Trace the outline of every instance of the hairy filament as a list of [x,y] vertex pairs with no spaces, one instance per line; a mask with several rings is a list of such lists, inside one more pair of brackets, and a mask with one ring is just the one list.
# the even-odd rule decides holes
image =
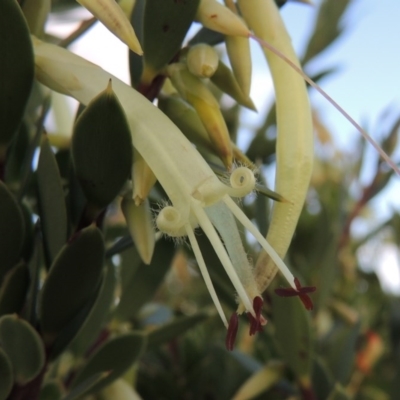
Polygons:
[[255,316],[254,310],[249,298],[239,278],[223,245],[214,227],[202,207],[193,206],[193,210],[197,217],[199,224],[210,241],[214,249],[224,268],[237,292],[237,293],[245,308],[254,316]]
[[206,266],[200,249],[193,230],[189,224],[184,225],[186,229],[186,233],[188,237],[198,265],[208,290],[216,308],[226,328],[228,327],[228,323],[225,315],[216,293],[209,274]]
[[277,266],[281,272],[293,289],[296,289],[295,280],[293,275],[274,249],[261,234],[244,213],[229,196],[225,196],[223,199],[224,202],[235,216],[241,223],[254,237],[268,254]]
[[252,268],[248,261],[246,253],[243,246],[242,241],[237,228],[236,222],[232,214],[226,204],[220,202],[205,209],[205,211],[216,228],[220,235],[230,257],[232,264],[236,271],[238,276],[250,298],[253,298],[259,295],[256,283],[254,279]]

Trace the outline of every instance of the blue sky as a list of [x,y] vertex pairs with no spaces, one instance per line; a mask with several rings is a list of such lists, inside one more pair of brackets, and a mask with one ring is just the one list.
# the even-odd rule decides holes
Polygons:
[[[321,82],[321,86],[354,118],[368,128],[371,135],[378,138],[400,113],[400,0],[354,0],[342,21],[345,30],[341,38],[318,59],[314,66],[321,69],[331,66],[340,66],[340,71]],[[386,289],[400,294],[399,251],[397,247],[389,244],[384,247],[375,241],[361,249],[359,256],[361,261],[366,269],[376,269]],[[358,141],[359,133],[318,94],[314,93],[311,100],[333,133],[338,145],[350,154],[353,147]],[[304,49],[304,45],[312,30],[316,9],[289,3],[282,12],[296,48],[301,53]],[[359,233],[390,217],[394,209],[400,212],[400,177],[394,175],[389,186],[371,203],[376,213],[376,217],[368,221],[358,220],[354,225],[355,232]],[[390,111],[386,120],[381,119],[382,112],[389,107]],[[366,168],[364,172],[364,178],[367,183],[371,172]],[[370,158],[374,160],[377,154],[370,148]],[[397,150],[395,159],[400,160],[400,154]],[[318,5],[321,0],[314,0]]]
[[[398,41],[400,37],[400,0],[354,0],[343,20],[344,32],[341,38],[326,51],[318,61],[319,66],[340,66],[342,71],[323,82],[323,86],[342,106],[358,120],[362,119],[366,116],[370,117],[377,116],[381,110],[391,103],[400,105],[400,54]],[[312,29],[316,8],[293,4],[285,5],[282,14],[286,22],[296,48],[300,52],[304,51],[304,44]],[[313,0],[317,4],[321,0]]]

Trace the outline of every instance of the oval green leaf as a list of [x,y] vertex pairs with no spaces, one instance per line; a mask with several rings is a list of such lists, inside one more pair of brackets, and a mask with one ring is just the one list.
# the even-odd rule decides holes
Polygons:
[[[89,378],[85,380],[70,391],[62,400],[74,400],[80,398],[81,398],[81,396],[87,392],[96,384],[101,380],[107,377],[110,373],[108,372],[102,372],[93,375]],[[51,400],[53,399],[48,399]]]
[[9,269],[16,265],[19,260],[24,237],[24,223],[22,213],[13,195],[4,184],[0,180],[0,239],[1,237],[0,244],[0,283]]
[[341,384],[337,383],[336,384],[334,388],[327,399],[328,400],[350,400],[351,398],[349,394],[346,391]]
[[109,264],[105,269],[102,283],[99,294],[89,314],[77,334],[73,342],[71,343],[70,348],[75,354],[83,354],[95,340],[105,322],[114,299],[114,293],[116,282],[114,268]]
[[12,366],[11,362],[8,357],[6,353],[0,347],[0,400],[6,400],[8,396],[12,389],[14,381],[13,377]]
[[60,400],[63,393],[62,387],[61,383],[55,380],[51,380],[51,381],[46,382],[43,386],[40,392],[39,400]]
[[116,316],[122,320],[131,318],[136,315],[140,308],[153,297],[156,290],[162,281],[171,264],[172,259],[175,253],[175,245],[170,241],[162,239],[157,242],[150,265],[147,265],[142,262],[130,277],[129,281],[124,284],[122,294],[116,312]]
[[[142,46],[143,26],[143,19],[145,3],[146,0],[136,0],[132,11],[130,20],[132,25],[134,28],[139,41]],[[143,57],[129,50],[129,69],[131,81],[131,86],[135,87],[139,84],[143,69]]]
[[235,100],[241,105],[250,109],[256,111],[255,105],[254,104],[250,97],[246,96],[242,91],[232,71],[221,61],[219,61],[218,68],[210,79],[219,89],[230,96]]
[[126,372],[131,366],[141,355],[145,347],[146,339],[144,335],[132,332],[114,338],[107,342],[101,347],[97,351],[88,361],[77,375],[71,386],[71,390],[94,375],[102,372],[111,372],[108,376],[90,388],[89,393],[93,393],[103,388]]
[[272,312],[273,320],[276,330],[276,338],[284,360],[295,374],[298,380],[310,380],[313,352],[310,315],[298,298],[282,297],[274,295]]
[[64,192],[58,167],[54,154],[51,149],[47,136],[43,134],[43,139],[40,149],[40,153],[37,170],[38,195],[39,199],[39,211],[42,227],[45,251],[48,265],[50,265],[66,241],[67,237],[67,215]]
[[76,121],[72,142],[72,154],[76,175],[89,202],[101,208],[107,206],[119,193],[130,174],[132,163],[133,148],[130,131],[124,111],[112,89],[110,80],[109,86],[91,101]]
[[20,183],[19,182],[21,178],[22,166],[26,158],[27,152],[29,148],[29,143],[30,139],[27,125],[26,123],[22,123],[19,128],[13,139],[10,143],[7,154],[7,160],[5,173],[5,177],[4,181],[11,186],[14,185],[19,188]]
[[353,370],[354,360],[356,356],[357,347],[357,343],[360,333],[361,325],[361,321],[359,321],[353,325],[349,325],[342,322],[338,323],[330,333],[329,340],[323,344],[324,358],[336,382],[343,384],[347,383]]
[[151,350],[161,345],[162,344],[172,340],[211,316],[208,312],[199,312],[194,315],[177,318],[170,323],[168,323],[158,329],[155,329],[150,332],[147,337],[148,338],[148,342],[147,348]]
[[0,289],[0,316],[7,314],[19,313],[24,303],[29,285],[29,271],[27,267],[24,263],[20,263],[9,271],[5,276]]
[[188,0],[184,1],[168,0],[147,0],[144,13],[143,44],[145,67],[144,74],[148,74],[152,78],[165,66],[169,63],[179,50],[183,40],[193,20],[199,4],[199,0]]
[[85,306],[95,293],[98,288],[102,272],[104,257],[104,241],[101,233],[97,228],[89,227],[76,234],[62,249],[54,261],[41,293],[39,304],[40,325],[45,338],[46,343],[51,343],[57,335]]
[[32,86],[34,75],[34,64],[33,53],[29,31],[26,22],[19,5],[15,0],[1,0],[0,23],[0,52],[2,59],[0,67],[0,155],[16,132],[22,119],[25,108]]
[[0,318],[0,342],[2,347],[6,353],[12,364],[16,383],[23,385],[35,378],[41,371],[44,366],[45,360],[45,352],[43,343],[39,335],[36,331],[29,323],[24,320],[20,319],[15,315],[6,315]]

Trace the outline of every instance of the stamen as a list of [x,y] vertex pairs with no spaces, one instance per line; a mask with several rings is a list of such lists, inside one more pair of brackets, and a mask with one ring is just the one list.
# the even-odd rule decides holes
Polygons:
[[250,330],[249,332],[250,336],[251,336],[258,332],[262,331],[262,325],[266,325],[266,321],[264,318],[261,314],[263,304],[263,300],[260,296],[256,296],[253,300],[253,307],[257,317],[253,317],[250,313],[247,313],[249,319],[250,325]]
[[214,227],[211,223],[207,215],[202,207],[198,207],[194,206],[193,210],[195,213],[198,220],[199,224],[203,230],[210,241],[217,255],[230,279],[236,291],[244,306],[251,314],[255,316],[254,310],[244,287],[237,274],[225,249]]
[[228,323],[225,315],[216,293],[209,274],[197,241],[195,236],[193,230],[188,223],[185,227],[187,235],[191,244],[192,249],[196,258],[199,268],[205,282],[207,288],[210,294],[216,308],[226,328],[228,328]]
[[294,277],[288,268],[276,252],[261,234],[244,213],[229,196],[223,196],[223,200],[235,216],[249,232],[253,235],[268,254],[280,270],[281,272],[294,289],[296,288],[294,281]]
[[232,351],[234,346],[235,341],[238,329],[238,316],[235,311],[231,316],[228,327],[228,329],[225,342],[227,350]]
[[289,288],[281,288],[275,289],[275,293],[280,296],[285,297],[291,297],[298,296],[307,310],[313,310],[313,305],[312,301],[308,295],[308,293],[312,293],[316,291],[316,287],[310,286],[306,287],[302,287],[300,282],[297,277],[293,280],[297,289]]
[[256,318],[259,319],[260,319],[263,304],[263,300],[260,296],[256,296],[253,300],[253,307],[256,314]]

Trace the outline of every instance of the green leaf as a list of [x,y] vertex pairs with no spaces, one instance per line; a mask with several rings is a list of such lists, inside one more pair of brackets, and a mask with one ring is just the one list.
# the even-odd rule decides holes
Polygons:
[[72,141],[72,154],[76,175],[89,202],[98,207],[102,208],[108,205],[119,193],[130,174],[132,163],[133,148],[129,126],[124,111],[112,89],[111,80],[108,87],[91,101],[78,118],[75,125]]
[[21,209],[25,227],[24,234],[23,242],[21,252],[21,258],[26,261],[30,260],[33,252],[34,240],[34,223],[33,225],[34,214],[27,203],[23,202],[19,204]]
[[[207,132],[199,116],[193,107],[186,102],[180,95],[175,94],[168,96],[160,96],[158,100],[158,108],[165,113],[168,117],[197,148],[205,148],[214,154],[218,154],[213,145]],[[226,172],[224,168],[224,173],[226,176]]]
[[49,354],[49,360],[51,361],[57,359],[57,357],[61,355],[75,337],[86,320],[98,296],[100,287],[97,288],[97,289],[90,297],[79,311],[67,324],[59,333],[52,344],[51,348],[51,352]]
[[13,376],[12,365],[7,355],[1,347],[0,349],[0,400],[6,400],[8,396],[12,389],[14,381]]
[[[266,197],[269,193],[269,189],[265,186],[266,184],[263,174],[260,174],[258,178],[259,183],[256,186],[257,193],[266,194],[261,196],[257,196],[255,200],[255,218],[259,231],[265,238],[268,230],[269,213],[270,213],[269,207],[269,203]],[[262,186],[262,192],[260,189]],[[268,191],[264,191],[265,188]]]
[[148,333],[147,337],[148,339],[147,344],[148,342],[147,348],[151,350],[161,345],[174,339],[199,323],[210,317],[210,314],[202,311],[195,314],[191,316],[186,316],[177,318],[170,323],[166,324],[158,329],[155,329]]
[[356,350],[357,340],[360,333],[361,323],[360,321],[352,326],[349,326],[344,323],[338,323],[333,329],[329,336],[329,340],[323,344],[324,358],[328,365],[332,373],[335,380],[340,383],[345,384],[347,383],[353,369],[353,365],[356,354]]
[[[143,21],[144,17],[145,0],[136,0],[133,8],[130,20],[133,27],[134,27],[137,37],[143,49],[143,42],[142,38],[143,34]],[[132,87],[136,87],[139,83],[143,70],[143,57],[129,50],[129,68]]]
[[210,79],[220,90],[230,96],[240,104],[254,111],[256,111],[255,105],[249,96],[248,98],[242,91],[232,71],[221,61],[219,61],[217,69]]
[[30,280],[30,284],[27,296],[26,306],[25,306],[22,314],[23,318],[30,322],[32,326],[37,326],[37,302],[40,286],[40,277],[42,262],[42,237],[40,229],[40,225],[39,220],[36,224],[34,232],[34,238],[33,253],[29,263]]
[[5,176],[5,182],[12,185],[19,186],[19,182],[21,178],[22,168],[23,163],[26,158],[29,145],[29,135],[28,128],[26,123],[22,123],[19,128],[18,131],[11,142],[8,150],[6,167]]
[[37,176],[40,217],[41,221],[46,255],[48,266],[52,263],[61,248],[65,244],[67,237],[67,216],[64,192],[56,160],[54,154],[51,149],[47,135],[43,136],[37,170]]
[[342,29],[340,26],[341,19],[348,5],[350,4],[351,0],[326,0],[322,2],[318,15],[314,31],[309,42],[303,58],[302,63],[305,64],[325,49],[341,35]]
[[351,398],[349,394],[348,395],[345,389],[344,389],[342,385],[337,383],[327,399],[328,400],[350,400]]
[[98,349],[78,373],[70,388],[75,388],[80,384],[93,376],[101,372],[111,372],[108,376],[93,386],[89,391],[90,394],[98,391],[106,386],[125,373],[140,356],[144,349],[146,342],[145,336],[139,333],[131,332],[114,338],[107,342]]
[[28,269],[24,263],[20,263],[9,271],[4,278],[0,291],[0,316],[7,314],[19,313],[21,310],[24,303],[29,285],[29,273]]
[[116,310],[116,316],[121,319],[128,319],[136,315],[140,308],[153,297],[156,290],[161,283],[170,266],[173,257],[175,253],[175,247],[173,243],[164,239],[160,239],[156,244],[154,253],[150,265],[147,265],[142,262],[132,275],[129,281],[124,286],[120,301]]
[[73,352],[77,354],[83,354],[95,340],[104,324],[109,312],[114,299],[114,292],[116,283],[116,279],[113,266],[109,264],[105,269],[102,284],[97,298],[91,310],[84,323],[81,327],[70,347]]
[[98,289],[102,272],[104,257],[104,241],[101,233],[97,228],[89,227],[79,232],[63,247],[53,263],[42,290],[39,303],[40,324],[46,343],[51,343],[62,329],[82,310]]
[[[21,168],[21,182],[18,194],[18,200],[21,202],[28,188],[33,174],[32,167],[35,156],[42,137],[43,127],[44,122],[48,112],[50,108],[50,97],[46,97],[43,101],[41,113],[39,118],[36,124],[37,129],[31,141],[25,154],[25,159]],[[36,81],[36,86],[41,84]]]
[[50,381],[45,383],[41,389],[40,393],[39,400],[60,400],[63,392],[62,389],[62,385],[60,382],[53,380]]
[[199,0],[188,0],[184,1],[168,0],[146,0],[144,15],[143,42],[144,59],[145,65],[144,75],[149,74],[149,79],[144,79],[149,83],[160,70],[169,63],[179,50],[183,40],[193,20],[198,7]]
[[[311,370],[313,353],[311,327],[310,314],[305,309],[298,297],[281,297],[274,294],[272,312],[274,324],[276,329],[275,336],[282,354],[284,360],[295,374],[298,380],[303,381],[309,381]],[[280,280],[283,286],[283,280]]]
[[32,86],[34,75],[34,66],[33,53],[29,31],[26,22],[19,5],[15,0],[2,0],[0,4],[0,52],[2,59],[0,67],[0,161],[4,156],[6,147],[17,130],[21,122],[25,108]]
[[0,181],[0,239],[1,237],[0,244],[0,283],[9,269],[16,265],[19,260],[21,252],[24,236],[24,223],[22,213],[13,195],[4,184],[4,183]]
[[324,360],[320,357],[315,357],[312,372],[312,386],[314,390],[315,394],[318,399],[326,399],[332,390],[334,386],[334,380],[331,373],[328,369]]
[[191,46],[196,45],[194,44],[204,43],[208,44],[212,46],[217,45],[224,42],[225,40],[224,35],[218,32],[217,32],[205,27],[202,27],[189,42],[188,45]]
[[19,318],[15,315],[6,315],[0,318],[0,342],[2,347],[11,361],[13,368],[15,381],[19,384],[23,385],[35,378],[41,371],[44,366],[45,360],[45,352],[42,340],[34,328],[27,322]]
[[272,387],[281,379],[284,372],[283,365],[278,363],[271,363],[270,365],[266,365],[261,369],[257,371],[252,375],[241,385],[239,389],[236,393],[232,400],[249,400],[255,398],[265,392]]
[[[130,249],[134,246],[133,241],[130,235],[128,235],[122,237],[116,241],[113,245],[108,248],[106,252],[106,258],[108,259],[113,257],[113,256]],[[137,259],[138,258],[139,260],[139,255],[136,250]]]
[[108,372],[101,372],[95,374],[88,378],[78,385],[67,394],[62,400],[73,400],[81,397],[81,396],[87,392],[95,385],[100,381],[105,378],[111,373]]

